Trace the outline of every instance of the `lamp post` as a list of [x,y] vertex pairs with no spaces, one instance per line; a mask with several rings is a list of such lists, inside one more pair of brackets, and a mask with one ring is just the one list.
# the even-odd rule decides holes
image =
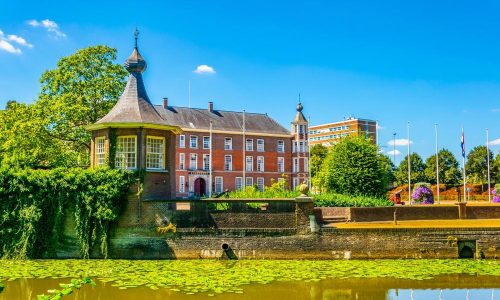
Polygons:
[[396,161],[395,163],[396,157],[396,133],[393,133],[393,164],[396,165]]

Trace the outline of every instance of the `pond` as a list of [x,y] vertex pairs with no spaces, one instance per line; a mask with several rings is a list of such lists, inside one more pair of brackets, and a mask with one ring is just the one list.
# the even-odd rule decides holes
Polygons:
[[85,285],[62,299],[205,299],[210,296],[216,299],[500,299],[500,261],[486,260],[378,260],[320,261],[278,260],[244,261],[188,260],[178,261],[82,260],[52,260],[12,261],[0,260],[0,279],[6,287],[0,295],[0,299],[36,299],[37,295],[48,294],[47,290],[60,288],[59,283],[69,283],[71,279],[89,276],[95,281],[96,285]]

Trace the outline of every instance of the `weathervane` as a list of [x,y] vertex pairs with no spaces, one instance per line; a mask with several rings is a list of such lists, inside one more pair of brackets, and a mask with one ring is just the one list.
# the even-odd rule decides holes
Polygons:
[[138,41],[137,43],[138,39],[139,32],[137,28],[137,26],[134,33],[135,41],[135,48],[139,47],[138,46]]

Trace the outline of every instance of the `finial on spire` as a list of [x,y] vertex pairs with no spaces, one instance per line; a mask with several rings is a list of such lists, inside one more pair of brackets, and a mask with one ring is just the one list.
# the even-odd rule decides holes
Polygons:
[[134,33],[135,43],[135,48],[139,47],[138,46],[138,38],[139,32],[137,26]]
[[300,112],[303,110],[303,107],[301,103],[301,95],[300,93],[298,94],[299,102],[297,106],[297,111]]

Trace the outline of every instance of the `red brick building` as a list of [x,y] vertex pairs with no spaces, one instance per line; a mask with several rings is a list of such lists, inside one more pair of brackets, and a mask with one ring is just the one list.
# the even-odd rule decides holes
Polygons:
[[91,166],[95,167],[110,164],[118,168],[144,171],[144,199],[168,199],[207,195],[254,185],[260,189],[271,184],[272,179],[276,181],[287,178],[289,186],[295,187],[300,183],[308,180],[308,147],[307,142],[308,124],[302,112],[302,104],[298,104],[290,132],[266,114],[217,110],[211,101],[206,109],[171,106],[166,97],[161,105],[153,105],[147,95],[142,78],[146,65],[136,46],[124,65],[130,74],[126,88],[119,100],[109,113],[95,124],[87,127],[92,131]]

